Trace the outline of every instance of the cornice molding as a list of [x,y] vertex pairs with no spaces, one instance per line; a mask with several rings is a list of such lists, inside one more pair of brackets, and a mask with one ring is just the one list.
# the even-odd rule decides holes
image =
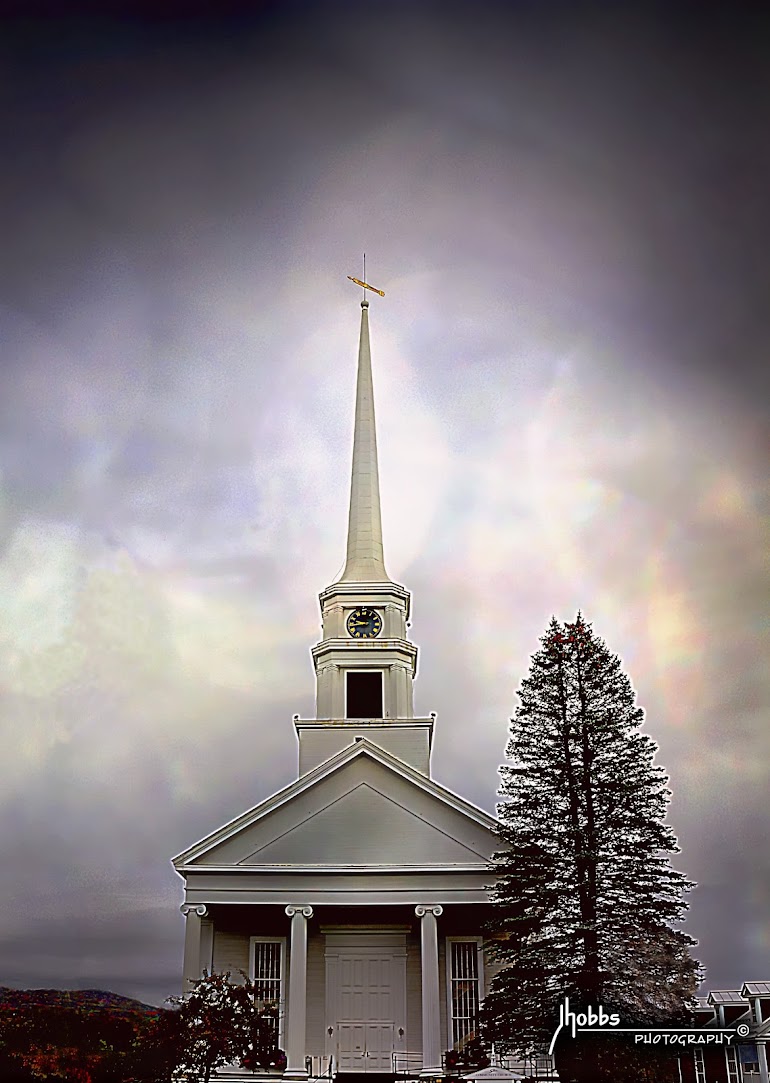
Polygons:
[[331,636],[321,640],[310,649],[314,656],[322,650],[353,650],[357,651],[366,650],[370,651],[381,650],[390,652],[399,651],[412,655],[417,655],[418,647],[408,639],[399,637],[389,638],[383,637],[355,639],[349,636]]
[[434,724],[435,719],[422,717],[408,718],[351,719],[337,719],[327,718],[303,719],[298,717],[293,719],[296,728],[340,729],[359,728],[384,728],[388,729],[399,728],[420,728],[430,730]]
[[357,875],[363,873],[375,875],[384,874],[476,874],[489,872],[490,862],[461,864],[438,864],[432,865],[423,863],[410,865],[362,864],[312,864],[196,865],[177,866],[178,872],[197,876],[211,874],[234,873],[241,874],[296,873],[352,874]]
[[319,593],[319,601],[323,607],[325,603],[336,595],[352,599],[365,596],[369,594],[383,597],[390,596],[400,599],[404,602],[408,602],[411,594],[404,586],[391,580],[379,581],[366,581],[338,580]]

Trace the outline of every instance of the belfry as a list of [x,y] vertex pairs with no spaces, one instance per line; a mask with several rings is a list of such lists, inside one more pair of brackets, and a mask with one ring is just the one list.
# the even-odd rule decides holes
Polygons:
[[[262,999],[275,1006],[275,1044],[286,1052],[285,1079],[302,1080],[321,1075],[390,1077],[440,1066],[445,1051],[461,1049],[475,1034],[487,978],[481,929],[488,912],[489,861],[498,844],[493,818],[433,780],[430,766],[435,716],[414,718],[413,693],[418,650],[408,637],[411,602],[408,590],[388,577],[383,550],[368,301],[362,300],[346,561],[342,576],[319,594],[323,634],[311,651],[316,677],[316,717],[293,719],[299,746],[297,779],[172,860],[184,883],[184,989],[206,971],[245,971],[257,985]],[[219,1080],[239,1080],[263,1073],[236,1067],[219,1071]]]

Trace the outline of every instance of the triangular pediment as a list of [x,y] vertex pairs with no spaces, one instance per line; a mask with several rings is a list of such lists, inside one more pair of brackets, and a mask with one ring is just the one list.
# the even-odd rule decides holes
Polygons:
[[399,804],[397,799],[380,791],[370,782],[362,782],[318,812],[292,827],[282,835],[256,850],[244,863],[355,864],[448,863],[485,861],[485,856],[448,832],[455,825],[442,827],[428,821],[418,812]]
[[305,777],[199,844],[173,862],[178,867],[302,867],[393,866],[397,867],[480,866],[488,862],[498,843],[490,817],[369,743],[361,742],[309,777]]

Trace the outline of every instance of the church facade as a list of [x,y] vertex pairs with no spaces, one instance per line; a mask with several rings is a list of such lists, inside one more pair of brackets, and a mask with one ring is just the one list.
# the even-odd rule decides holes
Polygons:
[[[430,773],[435,717],[414,717],[413,698],[418,648],[409,640],[410,594],[386,574],[383,552],[367,299],[362,302],[346,564],[341,577],[320,593],[322,635],[311,651],[316,677],[316,711],[313,719],[294,718],[299,757],[297,780],[172,860],[184,883],[184,989],[206,971],[245,971],[257,984],[263,999],[279,1005],[277,1042],[287,1053],[286,1079],[299,1080],[325,1073],[387,1075],[440,1067],[444,1051],[461,1048],[476,1031],[478,1010],[491,974],[480,931],[488,915],[489,860],[498,846],[493,818],[435,781]],[[220,1073],[220,1079],[240,1079],[252,1073],[234,1069]]]

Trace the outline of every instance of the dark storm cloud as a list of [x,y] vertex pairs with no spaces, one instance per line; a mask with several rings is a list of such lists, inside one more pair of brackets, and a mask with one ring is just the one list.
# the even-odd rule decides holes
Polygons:
[[[764,57],[770,31],[767,13],[700,8],[697,15],[670,7],[553,5],[518,21],[509,7],[486,8],[461,28],[449,17],[426,51],[427,32],[399,41],[399,28],[385,26],[379,49],[362,57],[361,72],[372,62],[382,81],[407,87],[444,122],[451,110],[452,130],[461,139],[470,131],[495,138],[502,160],[507,145],[519,164],[537,162],[539,179],[554,190],[539,224],[545,234],[577,244],[584,262],[579,283],[575,283],[573,255],[571,277],[583,300],[594,301],[617,331],[666,348],[678,361],[720,379],[735,362],[733,385],[739,394],[768,391],[762,355],[768,341],[763,315],[767,290],[765,193],[770,171],[764,136],[770,122],[770,83]],[[506,209],[499,207],[501,239],[515,259],[516,232],[506,228]],[[518,176],[511,174],[511,207],[516,205]],[[601,216],[591,215],[593,202],[600,204]]]
[[[267,206],[273,227],[262,233],[263,259],[270,260],[313,179],[341,145],[366,145],[365,132],[403,110],[425,119],[437,133],[432,162],[425,158],[420,183],[438,190],[467,182],[483,191],[502,171],[511,199],[495,199],[496,237],[481,237],[478,255],[495,263],[508,252],[513,267],[526,239],[516,208],[526,202],[540,238],[554,241],[564,265],[531,268],[554,279],[569,307],[589,304],[618,335],[632,336],[676,357],[676,365],[719,374],[731,365],[749,397],[764,385],[762,309],[768,286],[764,255],[764,198],[770,167],[763,146],[770,115],[770,95],[764,55],[768,16],[700,11],[695,21],[682,12],[626,5],[611,12],[592,5],[552,5],[546,13],[496,4],[485,5],[472,17],[462,4],[381,10],[288,5],[284,14],[215,25],[98,23],[64,31],[42,26],[27,31],[16,61],[17,96],[7,114],[16,166],[10,173],[8,259],[11,293],[59,301],[75,277],[96,293],[106,269],[129,290],[140,274],[148,306],[163,306],[163,278],[171,268],[211,251],[227,237],[230,253]],[[462,218],[430,239],[427,257],[451,256],[452,244],[479,225]],[[370,196],[375,207],[389,195],[376,189]],[[538,189],[546,196],[536,208],[530,204]]]
[[[107,989],[157,1004],[161,1003],[178,982],[181,953],[178,949],[182,920],[177,912],[145,908],[110,914],[110,901],[105,899],[106,911],[99,916],[71,914],[48,916],[30,924],[24,931],[0,942],[3,959],[4,982],[11,985],[34,988]],[[105,970],[106,960],[111,960],[114,971]]]

